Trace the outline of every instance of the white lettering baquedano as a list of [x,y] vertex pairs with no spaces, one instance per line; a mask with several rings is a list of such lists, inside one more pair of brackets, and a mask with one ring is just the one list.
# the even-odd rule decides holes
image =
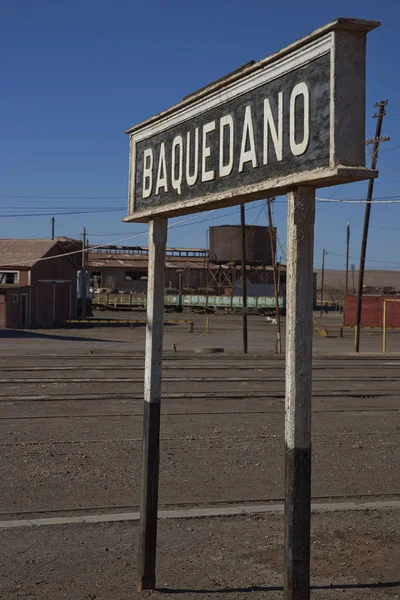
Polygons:
[[203,126],[202,155],[202,181],[212,181],[215,177],[215,171],[211,170],[207,171],[206,168],[206,160],[211,154],[211,147],[207,145],[207,134],[216,129],[216,120],[208,123]]
[[[171,170],[171,180],[172,186],[181,196],[182,190],[181,188],[183,176],[183,141],[182,136],[179,135],[174,138],[172,145]],[[176,166],[177,158],[176,160],[177,150],[179,154],[178,159],[178,164]],[[176,174],[176,167],[178,166],[178,174]]]
[[159,193],[160,188],[163,188],[166,193],[168,191],[167,176],[166,163],[165,148],[165,144],[166,143],[162,142],[160,148],[160,153],[158,165],[157,178],[156,183],[155,194]]
[[283,92],[278,93],[278,128],[276,128],[271,109],[270,103],[268,98],[264,99],[264,133],[263,164],[266,165],[269,163],[269,133],[270,133],[274,146],[277,161],[282,161],[283,157]]
[[187,184],[191,186],[195,184],[197,180],[198,176],[198,167],[199,145],[199,128],[195,129],[194,154],[194,160],[193,162],[194,166],[194,170],[193,175],[190,175],[190,149],[191,135],[190,131],[187,132],[186,147],[186,180]]
[[[220,136],[219,159],[219,176],[224,177],[228,175],[232,172],[234,161],[234,122],[231,114],[223,116],[220,120]],[[227,163],[228,164],[224,164],[224,132],[225,128],[229,128],[229,159]]]
[[[298,84],[293,88],[290,99],[290,148],[293,155],[298,156],[304,154],[308,147],[310,131],[309,123],[310,119],[309,92],[307,84],[303,82]],[[303,96],[304,123],[303,124],[303,140],[299,143],[296,142],[296,100],[299,96]]]
[[147,198],[151,195],[152,187],[152,180],[153,158],[153,152],[151,148],[149,148],[144,151],[143,158],[143,187],[142,194],[143,198]]
[[[252,167],[254,168],[258,166],[255,148],[254,132],[253,127],[252,114],[250,105],[248,105],[245,110],[245,114],[242,137],[239,164],[239,172],[242,172],[244,168],[244,164],[248,162],[252,162]],[[246,150],[247,142],[249,143],[249,150]]]

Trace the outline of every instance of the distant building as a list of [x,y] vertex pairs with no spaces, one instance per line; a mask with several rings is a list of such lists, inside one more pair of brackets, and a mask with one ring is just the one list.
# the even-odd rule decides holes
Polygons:
[[[88,267],[91,273],[93,287],[105,289],[109,291],[147,293],[148,265],[148,248],[141,246],[130,247],[124,246],[106,246],[98,248],[90,248],[88,256]],[[208,262],[207,258],[208,254],[207,250],[198,248],[166,248],[166,261],[165,286],[178,289],[181,278],[182,284],[195,289],[206,286],[207,280],[205,270]]]
[[67,256],[64,244],[58,240],[34,239],[0,239],[0,328],[28,328],[51,327],[59,325],[62,321],[76,316],[76,292],[77,268],[73,261]]
[[[165,273],[165,285],[167,289],[189,290],[195,293],[205,293],[208,289],[210,293],[222,295],[237,295],[234,290],[241,285],[241,266],[233,262],[217,264],[209,260],[208,250],[200,248],[167,248],[166,252]],[[109,291],[122,292],[146,293],[147,289],[148,269],[148,247],[105,246],[100,248],[90,248],[88,259],[88,267],[91,273],[93,287]],[[273,295],[273,270],[271,266],[266,264],[247,264],[247,278],[250,283],[262,285],[257,291],[263,291],[265,295]],[[281,294],[285,295],[286,268],[283,264],[280,268]]]

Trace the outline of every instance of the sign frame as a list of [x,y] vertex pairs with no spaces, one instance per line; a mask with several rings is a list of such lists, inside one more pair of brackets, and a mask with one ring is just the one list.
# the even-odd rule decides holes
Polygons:
[[[130,158],[128,215],[124,218],[125,222],[146,221],[157,216],[171,217],[216,208],[221,208],[245,202],[286,193],[295,186],[324,187],[377,177],[377,172],[365,167],[365,65],[366,33],[379,26],[379,22],[340,18],[257,63],[252,63],[186,97],[182,102],[126,131],[130,137]],[[145,199],[138,194],[137,183],[141,175],[137,164],[144,159],[139,154],[145,141],[151,142],[154,137],[162,132],[166,133],[173,128],[185,132],[193,119],[207,115],[212,119],[214,112],[232,100],[253,92],[265,84],[284,77],[302,67],[309,68],[317,58],[328,54],[330,63],[329,84],[329,157],[323,167],[313,167],[311,159],[309,168],[282,175],[270,165],[260,165],[267,176],[256,182],[240,185],[241,173],[234,173],[226,178],[226,185],[223,190],[212,192],[213,185],[222,179],[216,174],[206,193],[194,189],[189,198],[185,194],[185,190],[170,194],[164,199],[162,194],[152,194]],[[157,164],[152,166],[152,180],[156,178]],[[182,162],[184,152],[182,146],[180,150]],[[194,186],[202,186],[197,180]],[[258,180],[261,175],[258,168]],[[217,149],[210,147],[210,152]]]

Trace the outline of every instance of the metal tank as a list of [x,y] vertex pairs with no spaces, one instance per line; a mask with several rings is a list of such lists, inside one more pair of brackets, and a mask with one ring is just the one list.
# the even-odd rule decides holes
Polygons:
[[[210,262],[217,264],[222,264],[231,263],[240,264],[242,256],[241,225],[224,225],[220,226],[209,227],[209,236]],[[268,227],[262,226],[246,225],[246,263],[250,265],[263,264],[272,265],[271,250]]]

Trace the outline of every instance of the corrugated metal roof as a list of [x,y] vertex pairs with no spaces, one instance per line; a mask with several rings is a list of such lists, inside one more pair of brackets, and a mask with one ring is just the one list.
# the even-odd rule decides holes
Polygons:
[[[134,267],[144,268],[148,268],[148,256],[116,255],[104,255],[103,259],[100,254],[89,253],[88,258],[89,268],[113,267],[116,268],[136,268]],[[195,268],[204,268],[204,257],[193,257],[175,256],[173,257],[166,257],[166,262],[167,266],[173,263],[180,268],[183,266],[189,265]]]
[[[148,256],[137,256],[121,255],[113,256],[105,255],[103,259],[99,257],[102,256],[89,253],[89,269],[93,270],[95,269],[110,268],[119,269],[117,268],[132,269],[139,268],[148,269]],[[192,269],[202,269],[206,268],[214,271],[220,269],[227,270],[232,267],[228,264],[219,265],[210,263],[208,266],[202,257],[166,257],[165,268],[181,269],[186,267]],[[258,266],[252,267],[253,271],[273,271],[273,266]],[[286,265],[280,265],[280,271],[286,271]],[[236,264],[236,270],[240,271],[241,267]],[[248,264],[248,269],[251,268]]]
[[57,240],[41,239],[12,239],[0,238],[0,268],[15,267],[23,267],[27,268],[31,267],[51,249],[57,242]]
[[204,264],[204,258],[200,261],[196,262],[192,260],[192,257],[189,261],[187,258],[184,260],[179,261],[175,259],[180,257],[173,257],[171,261],[167,258],[165,265],[168,268],[177,268],[188,267],[196,269],[203,269],[205,265]]

